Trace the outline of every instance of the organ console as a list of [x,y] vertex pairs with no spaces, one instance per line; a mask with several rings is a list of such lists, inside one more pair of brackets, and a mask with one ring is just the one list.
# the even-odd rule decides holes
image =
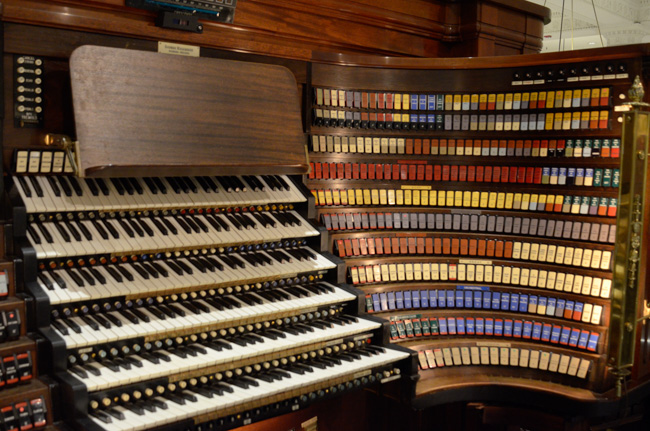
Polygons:
[[[163,430],[291,429],[306,410],[341,429],[462,429],[439,419],[462,403],[461,417],[474,405],[539,409],[541,405],[569,423],[605,422],[648,403],[647,227],[649,219],[647,193],[648,112],[634,99],[647,79],[647,45],[565,53],[486,58],[424,59],[338,54],[272,51],[273,56],[214,49],[222,45],[159,47],[154,35],[133,34],[149,16],[97,1],[77,8],[76,1],[54,2],[28,26],[20,10],[35,11],[31,0],[21,4],[8,0],[4,15],[4,106],[2,149],[5,192],[0,237],[0,422],[6,429]],[[96,30],[94,22],[115,9],[122,28],[109,36]],[[63,14],[80,28],[61,30]],[[152,53],[160,48],[203,58]],[[287,422],[262,422],[280,414]],[[185,35],[180,42],[201,40]]]
[[[78,124],[80,142],[73,152],[33,150],[15,157],[25,157],[28,168],[34,159],[61,158],[60,165],[102,177],[48,174],[42,162],[34,175],[15,175],[11,195],[14,202],[14,243],[20,259],[25,290],[33,297],[31,326],[41,335],[39,356],[50,359],[40,369],[54,376],[70,410],[63,418],[76,429],[197,429],[206,425],[213,429],[228,429],[275,414],[295,410],[318,400],[359,387],[398,379],[410,352],[382,347],[384,325],[378,319],[357,317],[359,291],[338,284],[342,265],[336,258],[318,249],[320,232],[304,217],[307,198],[300,185],[282,172],[291,172],[295,151],[279,156],[280,163],[267,163],[268,174],[248,175],[246,167],[234,166],[239,175],[226,175],[233,169],[225,159],[196,159],[200,169],[220,174],[180,176],[186,166],[169,166],[164,176],[115,176],[113,172],[139,171],[111,156],[117,150],[123,158],[122,138],[110,135],[105,143],[102,134],[92,129],[110,127],[110,121],[99,124]],[[80,71],[87,63],[105,72],[125,57],[141,54],[87,46],[73,54],[71,72],[78,121],[95,109],[113,105],[119,94],[103,93],[103,99],[82,100],[92,73]],[[205,62],[202,73],[213,67],[232,68],[244,87],[246,75],[264,74],[268,80],[282,83],[290,75],[275,67],[211,60]],[[84,151],[98,142],[109,146],[102,166],[94,167]],[[216,156],[241,139],[212,134],[213,145],[204,147]],[[170,65],[192,67],[192,62],[164,59],[155,54],[143,54],[160,72]],[[289,102],[293,98],[272,88],[268,94],[255,97],[255,110],[279,99]],[[29,352],[16,357],[16,375],[25,375]],[[212,133],[227,113],[213,106],[211,112],[218,121],[203,127]],[[6,331],[16,337],[15,311],[6,316]],[[277,125],[288,130],[283,139],[291,146],[292,118]],[[171,138],[157,142],[159,148],[177,144],[170,127]],[[141,114],[139,127],[159,117]],[[178,88],[193,79],[190,75],[185,80],[173,78]],[[220,101],[233,96],[223,91],[213,96]],[[252,104],[239,101],[239,109],[251,109]],[[68,140],[50,135],[47,142]],[[75,82],[76,74],[83,75],[83,82]],[[183,115],[198,116],[196,109]],[[112,86],[120,79],[112,74]],[[265,121],[279,120],[270,114]],[[172,165],[161,156],[161,164]]]

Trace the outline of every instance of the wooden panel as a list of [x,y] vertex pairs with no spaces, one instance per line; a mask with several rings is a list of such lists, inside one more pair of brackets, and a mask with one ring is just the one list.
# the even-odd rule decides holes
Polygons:
[[[154,13],[125,7],[123,0],[58,0],[45,3],[37,0],[8,0],[3,3],[3,17],[4,21],[69,28],[85,31],[144,38],[152,40],[170,40],[208,47],[306,60],[315,51],[433,57],[495,55],[494,43],[516,47],[515,53],[541,51],[543,23],[548,20],[550,10],[531,3],[508,0],[474,0],[463,2],[447,0],[352,1],[336,0],[298,0],[290,2],[276,2],[269,0],[248,0],[237,5],[234,24],[229,25],[203,20],[204,34],[162,29],[153,25]],[[477,44],[480,35],[487,45],[484,49]],[[529,20],[536,22],[537,26],[528,25]]]
[[473,56],[498,56],[540,52],[543,45],[543,29],[544,23],[549,21],[542,10],[535,10],[525,9],[525,2],[499,1],[478,1],[458,3],[453,7],[458,8],[459,21],[456,31],[457,42],[451,49],[450,57]]
[[153,175],[165,169],[167,175],[197,175],[210,173],[233,174],[245,169],[249,173],[298,173],[307,171],[303,148],[304,144],[296,82],[289,71],[277,66],[209,59],[184,57],[110,48],[85,46],[75,51],[70,60],[72,88],[81,173],[86,176]]

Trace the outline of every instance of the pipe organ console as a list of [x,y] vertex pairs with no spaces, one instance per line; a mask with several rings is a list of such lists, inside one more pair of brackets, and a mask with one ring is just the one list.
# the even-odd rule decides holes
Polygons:
[[[208,137],[215,141],[198,160],[200,175],[183,174],[191,165],[166,166],[157,176],[149,164],[150,176],[115,176],[112,168],[138,174],[138,167],[122,166],[112,158],[140,149],[119,148],[125,141],[109,136],[115,145],[104,153],[100,177],[84,176],[96,169],[85,148],[103,139],[95,124],[82,124],[84,115],[113,104],[95,95],[91,101],[83,100],[84,84],[97,77],[82,69],[88,64],[106,71],[123,56],[134,58],[144,55],[149,65],[191,67],[198,65],[164,58],[159,55],[85,46],[72,55],[71,70],[79,143],[76,148],[16,151],[11,191],[14,250],[21,268],[24,292],[31,297],[31,328],[39,334],[39,357],[48,359],[39,368],[56,380],[66,411],[59,413],[70,427],[86,430],[187,429],[229,429],[304,406],[358,388],[397,380],[410,364],[411,351],[382,347],[387,327],[379,318],[358,316],[360,290],[340,284],[343,269],[339,259],[320,249],[320,231],[305,218],[314,199],[308,200],[303,185],[281,172],[291,173],[296,151],[279,155],[279,163],[268,163],[267,173],[254,175],[261,168],[225,164],[230,141],[219,134]],[[231,70],[241,77],[259,73],[293,94],[280,94],[271,86],[269,95],[257,95],[254,103],[239,101],[239,109],[258,109],[278,97],[284,103],[294,102],[287,119],[270,114],[266,120],[287,129],[285,147],[297,143],[292,133],[300,122],[295,80],[281,68],[208,59],[200,70],[220,69],[219,77]],[[34,373],[31,357],[35,355],[33,341],[30,351],[6,359],[7,385],[30,379]],[[235,95],[219,90],[205,98],[216,119],[226,114],[224,100]],[[21,332],[17,309],[4,313],[7,336],[15,339]],[[29,412],[47,411],[35,396],[26,400]],[[111,85],[121,85],[119,76],[111,73]],[[49,135],[46,140],[68,142],[67,138]],[[168,139],[156,142],[160,146],[179,144]],[[83,76],[83,82],[75,82],[75,74]],[[298,156],[304,143],[297,141]],[[196,110],[183,115],[199,116]],[[150,120],[141,112],[141,122]],[[210,132],[219,126],[207,125]],[[256,146],[256,155],[265,148]]]
[[[4,13],[3,222],[0,231],[0,428],[14,431],[36,428],[91,430],[228,430],[308,407],[327,406],[318,416],[360,416],[369,429],[432,429],[425,412],[455,403],[484,403],[534,409],[543,405],[563,417],[614,419],[622,405],[649,405],[649,330],[647,156],[650,119],[641,95],[648,76],[648,45],[563,53],[488,58],[424,59],[317,53],[308,62],[286,50],[284,58],[221,50],[212,38],[198,58],[152,52],[160,46],[126,25],[110,35],[97,33],[89,22],[63,31],[58,2],[28,25],[19,12],[36,2],[10,2]],[[98,1],[75,11],[98,17],[117,6],[100,7]],[[348,392],[364,387],[365,409],[349,403]],[[170,44],[163,49],[189,54],[197,47]],[[145,20],[144,12],[125,14],[117,20]]]

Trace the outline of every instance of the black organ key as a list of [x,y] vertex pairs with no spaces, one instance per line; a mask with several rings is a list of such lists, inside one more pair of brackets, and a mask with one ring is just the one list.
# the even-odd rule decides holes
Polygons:
[[269,175],[262,175],[262,178],[267,185],[274,191],[278,191],[280,187],[280,185],[275,179],[275,178]]
[[93,329],[95,330],[99,330],[99,324],[87,316],[80,316],[80,317],[84,323],[85,323]]
[[186,183],[189,189],[190,190],[194,193],[198,193],[198,188],[193,178],[187,177],[182,177],[182,178]]
[[110,409],[104,411],[107,413],[112,416],[116,419],[120,420],[124,420],[125,418],[124,414],[118,410],[114,408],[110,408]]
[[142,195],[144,194],[144,191],[140,183],[137,179],[133,178],[128,178],[127,180],[129,181],[132,187],[135,191],[137,194]]
[[28,224],[30,225],[27,225],[27,230],[29,234],[30,234],[33,241],[37,244],[42,244],[42,242],[41,237],[40,237],[35,229],[32,224]]
[[114,239],[119,239],[120,237],[119,233],[113,225],[112,222],[114,221],[110,220],[104,219],[100,221],[102,221],[107,230]]
[[142,368],[144,364],[139,360],[135,358],[132,356],[126,356],[122,359],[126,362],[138,368]]
[[68,182],[66,177],[62,176],[58,176],[57,179],[60,187],[63,191],[63,192],[67,197],[71,197],[72,195],[72,190],[70,185]]
[[195,181],[199,183],[198,184],[203,192],[207,193],[211,193],[213,191],[205,180],[205,177],[199,176],[195,177]]
[[45,225],[38,223],[36,225],[40,231],[44,239],[49,243],[53,243],[53,238],[49,231],[48,230]]
[[99,222],[95,220],[91,220],[91,222],[93,226],[104,240],[108,240],[109,238],[108,232],[104,229],[104,228]]
[[93,237],[89,230],[88,229],[83,223],[77,223],[76,225],[81,233],[85,238],[88,241],[92,241]]
[[152,363],[157,365],[160,364],[160,358],[159,358],[153,354],[148,352],[143,352],[139,354],[142,358]]
[[81,235],[74,225],[70,222],[68,221],[64,221],[65,227],[66,227],[68,231],[76,241],[80,241],[82,240]]
[[128,195],[134,195],[135,191],[131,183],[128,179],[129,178],[120,178],[116,179],[118,180]]
[[214,264],[209,260],[204,257],[196,257],[195,259],[202,264],[205,269],[211,272],[215,272],[216,268]]
[[111,324],[105,317],[100,314],[95,314],[97,315],[93,315],[94,319],[101,325],[108,329],[110,329],[112,325]]
[[193,274],[193,270],[183,261],[181,260],[179,260],[175,262],[183,271],[191,275]]
[[89,373],[95,376],[101,376],[101,375],[100,371],[96,368],[92,366],[88,365],[81,365],[81,369],[82,368]]
[[261,225],[266,228],[270,227],[274,227],[272,223],[260,213],[252,213],[252,217],[254,217],[257,221]]
[[42,284],[46,286],[47,289],[51,291],[54,290],[54,286],[52,282],[45,274],[46,273],[38,273],[37,278]]
[[53,224],[65,242],[71,242],[69,234],[67,232],[61,224],[57,222],[54,222]]
[[168,183],[172,190],[175,194],[181,194],[181,189],[179,185],[173,177],[165,177],[166,182]]
[[160,219],[162,222],[166,227],[173,235],[177,235],[178,233],[178,231],[176,227],[168,220],[164,217]]
[[60,322],[56,320],[52,320],[51,323],[61,334],[65,335],[69,335],[69,332],[67,328]]
[[147,315],[137,308],[133,308],[129,310],[131,311],[131,313],[139,319],[145,322],[150,322],[150,318]]
[[123,408],[125,408],[139,416],[144,416],[145,412],[143,408],[133,403],[126,403]]
[[67,288],[67,285],[65,281],[59,275],[54,272],[50,272],[49,274],[52,279],[56,282],[59,287],[63,289]]
[[195,314],[199,314],[202,312],[197,308],[190,302],[183,302],[181,306]]
[[168,231],[164,224],[160,219],[153,217],[150,218],[151,221],[156,227],[161,234],[166,236],[168,235]]
[[123,326],[123,322],[112,314],[106,314],[105,316],[111,323],[112,324],[118,327],[119,327]]
[[78,287],[84,287],[84,283],[82,277],[79,276],[73,269],[67,268],[66,267],[65,271],[68,276],[76,283]]
[[181,316],[181,317],[185,317],[186,315],[185,311],[180,307],[175,304],[171,303],[170,304],[166,304],[167,307],[175,313]]
[[125,268],[121,265],[116,265],[115,268],[117,268],[117,269],[126,280],[132,282],[134,279],[133,275]]
[[70,371],[83,379],[87,379],[88,377],[88,375],[84,369],[79,366],[74,366],[68,369],[70,370]]
[[105,266],[104,268],[113,279],[115,281],[119,283],[120,283],[124,280],[120,274],[114,267],[110,266]]
[[138,263],[134,263],[132,266],[140,276],[146,280],[150,279],[148,271]]
[[217,184],[211,177],[207,176],[206,176],[204,177],[203,177],[205,181],[213,192],[216,193],[220,192],[219,191],[219,188]]
[[244,227],[240,221],[236,216],[235,214],[228,214],[224,216],[226,217],[226,219],[236,228],[239,230],[243,230],[245,228]]
[[178,185],[180,190],[185,194],[189,194],[190,192],[190,188],[188,184],[184,181],[182,177],[176,177],[174,178]]
[[290,189],[290,187],[288,183],[280,176],[275,176],[274,178],[279,182],[284,190],[289,191]]
[[83,191],[76,177],[66,177],[70,184],[76,195],[80,197],[83,196]]
[[46,178],[51,189],[55,196],[60,197],[61,195],[61,190],[55,179],[55,177],[51,176],[47,176],[44,178]]
[[184,271],[181,267],[174,262],[170,260],[165,262],[167,266],[173,270],[177,275],[181,276],[183,275]]
[[204,224],[200,218],[193,218],[193,222],[204,232],[206,233],[209,232],[209,228]]
[[157,318],[161,320],[165,320],[166,319],[166,315],[163,311],[158,308],[154,306],[151,306],[147,308],[148,313],[149,312]]
[[207,270],[205,266],[195,258],[187,258],[187,261],[191,264],[202,273],[206,273]]
[[167,306],[168,305],[161,304],[159,306],[158,304],[158,309],[162,311],[167,317],[174,318],[176,317],[176,312]]
[[118,366],[118,367],[127,370],[131,370],[132,366],[131,362],[127,361],[123,358],[118,357],[113,359],[113,363]]
[[201,233],[202,230],[192,217],[186,217],[184,220],[196,234]]
[[256,222],[253,218],[251,214],[242,214],[242,216],[247,222],[250,227],[256,229],[258,228],[258,224]]
[[290,262],[291,260],[289,256],[278,251],[274,250],[267,250],[267,253],[279,262],[281,263],[286,262]]
[[99,283],[105,285],[106,283],[106,278],[95,268],[90,267],[88,270],[97,281],[99,281]]
[[148,236],[152,237],[154,236],[154,232],[150,225],[147,223],[146,219],[142,218],[137,220],[137,221],[141,227]]
[[141,264],[142,266],[152,277],[157,279],[160,276],[156,269],[148,262],[142,262]]
[[97,410],[92,412],[91,411],[90,415],[95,417],[104,423],[108,424],[112,423],[112,417],[108,414],[105,412],[101,410]]
[[151,177],[144,177],[143,179],[149,191],[153,194],[158,194],[159,188]]
[[104,179],[98,178],[93,179],[101,191],[104,196],[108,196],[110,193],[108,186],[106,184]]
[[157,262],[153,261],[149,263],[158,273],[164,277],[168,277],[169,274],[167,270],[160,264]]
[[235,191],[247,191],[246,185],[243,183],[241,179],[235,176],[232,176],[228,178],[235,184]]
[[168,406],[163,402],[157,399],[153,398],[148,400],[146,400],[155,406],[157,408],[164,410],[168,409]]
[[125,220],[120,220],[121,222],[123,221],[124,223],[129,225],[136,234],[140,237],[145,237],[145,232],[141,227],[137,220],[133,219],[123,219]]
[[254,255],[248,254],[242,254],[241,257],[242,258],[244,259],[249,263],[254,266],[258,266],[259,262],[254,258]]
[[167,188],[161,179],[157,177],[153,177],[152,180],[153,182],[156,186],[159,191],[163,194],[167,194]]
[[226,231],[230,231],[230,225],[224,220],[220,217],[224,217],[226,216],[213,215],[214,220],[221,225],[222,228]]
[[218,232],[220,232],[222,228],[221,225],[212,214],[205,214],[204,217],[212,227],[214,229]]
[[118,313],[134,324],[138,324],[139,323],[139,319],[129,310],[120,310]]
[[233,192],[234,190],[234,186],[231,182],[227,177],[215,177],[218,182],[226,192]]
[[[207,313],[211,310],[200,301],[196,301],[191,304],[197,311],[197,314],[201,313],[199,312]],[[189,308],[187,305],[186,303],[186,307]]]
[[64,319],[61,321],[65,324],[76,333],[79,334],[81,333],[81,329],[77,323],[70,319]]
[[32,195],[32,191],[25,177],[19,176],[15,177],[20,184],[23,190],[26,197],[30,198],[34,195]]
[[99,194],[99,189],[94,179],[90,178],[84,178],[84,181],[93,196],[98,196]]
[[179,188],[182,192],[182,193],[186,195],[190,193],[190,188],[188,184],[186,183],[182,177],[174,177],[174,179],[177,183]]
[[40,185],[35,177],[28,177],[35,192],[37,196],[38,197],[42,198],[44,196],[43,191]]
[[181,216],[176,216],[174,219],[178,224],[187,234],[191,234],[192,232],[192,228],[185,222]]
[[125,191],[125,189],[121,182],[116,178],[110,178],[110,180],[113,185],[117,191],[119,195],[124,195]]

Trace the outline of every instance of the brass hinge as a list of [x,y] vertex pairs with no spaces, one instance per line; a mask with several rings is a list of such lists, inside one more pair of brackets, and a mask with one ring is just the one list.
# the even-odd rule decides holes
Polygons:
[[57,134],[47,133],[44,140],[47,146],[59,148],[65,151],[73,170],[75,175],[79,177],[79,172],[77,160],[75,155],[78,153],[76,149],[78,142],[72,140],[69,136],[61,134]]

